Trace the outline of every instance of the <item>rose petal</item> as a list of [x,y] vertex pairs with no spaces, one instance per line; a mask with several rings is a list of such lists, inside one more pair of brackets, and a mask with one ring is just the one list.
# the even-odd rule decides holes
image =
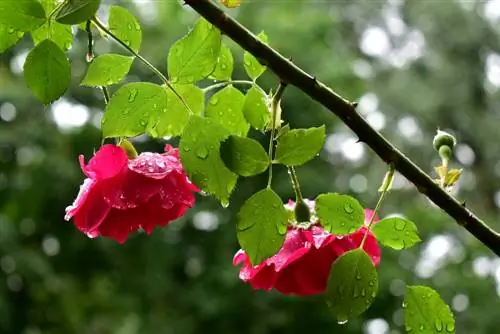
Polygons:
[[72,215],[75,226],[81,231],[87,235],[100,226],[105,219],[110,210],[110,205],[102,198],[101,186],[98,182],[85,180],[82,192],[84,194],[79,198],[77,197],[76,207],[67,211]]
[[101,180],[114,177],[124,171],[128,161],[127,155],[123,149],[117,146],[109,144],[106,144],[101,147],[90,160],[87,166],[82,168],[84,172],[89,176]]
[[137,173],[153,179],[162,179],[174,170],[177,170],[182,168],[179,162],[175,157],[156,153],[145,152],[140,155],[135,159],[129,161],[128,166],[129,169]]

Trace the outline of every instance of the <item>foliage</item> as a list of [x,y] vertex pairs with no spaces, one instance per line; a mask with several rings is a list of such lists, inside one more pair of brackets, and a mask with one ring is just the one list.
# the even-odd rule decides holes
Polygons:
[[[172,44],[166,58],[169,81],[158,84],[148,83],[145,75],[137,82],[130,82],[133,61],[138,62],[136,54],[124,55],[109,52],[91,60],[81,82],[83,86],[104,87],[124,83],[112,93],[102,120],[102,133],[105,138],[135,137],[145,134],[154,138],[178,136],[182,163],[191,180],[207,194],[215,197],[224,207],[229,206],[239,212],[236,227],[237,238],[242,248],[248,253],[253,264],[257,264],[279,251],[284,240],[287,218],[281,200],[282,191],[276,186],[279,168],[303,166],[304,171],[319,163],[317,157],[324,145],[326,136],[330,131],[321,120],[311,118],[311,128],[294,128],[301,121],[291,122],[293,106],[283,99],[283,127],[277,131],[267,126],[276,114],[276,97],[268,97],[260,83],[266,69],[254,56],[240,49],[234,53],[216,28],[200,17],[188,34]],[[49,104],[60,98],[67,92],[74,93],[70,82],[69,49],[78,41],[69,38],[70,26],[92,19],[100,2],[79,0],[75,2],[53,3],[54,15],[36,1],[16,2],[0,1],[0,51],[8,50],[26,33],[31,35],[33,43],[24,67],[26,85],[42,103]],[[326,297],[335,319],[344,322],[360,315],[376,299],[379,276],[365,252],[358,249],[342,256],[334,263]],[[331,193],[327,189],[310,194],[316,196],[318,220],[329,233],[347,235],[363,226],[363,203],[372,203],[363,198],[356,199],[352,193]],[[407,331],[434,329],[440,333],[439,327],[454,333],[456,324],[450,310],[433,290],[409,286],[406,299],[405,322]],[[369,227],[382,245],[398,250],[407,249],[421,241],[415,224],[407,218],[385,218]],[[111,6],[108,27],[110,33],[102,32],[103,36],[118,39],[136,53],[142,48],[142,29],[137,19],[121,6]],[[267,170],[270,174],[268,187],[248,186]],[[87,283],[104,295],[109,277],[103,276],[102,281]],[[263,32],[258,36],[265,44],[279,39],[269,30],[270,41]],[[233,76],[241,75],[244,71],[251,80],[232,80]],[[247,190],[244,195],[233,193],[238,185]],[[200,295],[211,293],[206,287],[195,292]],[[116,255],[122,248],[111,248],[106,250]],[[427,295],[431,295],[429,303],[419,304]],[[206,79],[216,79],[217,83],[209,84]],[[203,310],[208,318],[213,310]],[[248,182],[237,176],[252,177]],[[413,311],[422,307],[424,311],[417,314]],[[79,319],[68,320],[78,324]],[[455,180],[445,185],[455,185]]]

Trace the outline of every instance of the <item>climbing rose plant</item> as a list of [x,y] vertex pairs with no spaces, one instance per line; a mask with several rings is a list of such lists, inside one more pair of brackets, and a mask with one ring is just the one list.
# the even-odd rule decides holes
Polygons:
[[[24,65],[24,76],[27,86],[42,103],[49,104],[60,98],[70,86],[71,71],[67,53],[73,42],[72,27],[83,30],[88,37],[87,71],[80,84],[101,89],[106,104],[102,125],[103,137],[111,143],[102,145],[86,165],[83,155],[78,158],[85,178],[73,204],[66,209],[66,220],[71,220],[79,231],[91,238],[109,237],[123,244],[132,232],[143,231],[147,234],[173,223],[195,204],[195,194],[200,191],[215,198],[226,208],[239,179],[269,173],[267,186],[250,196],[241,207],[235,221],[237,238],[241,248],[233,257],[233,264],[240,267],[240,279],[255,289],[269,290],[275,289],[283,294],[306,295],[323,294],[328,308],[339,323],[345,323],[368,309],[378,294],[377,267],[381,260],[380,245],[396,250],[410,248],[421,241],[415,224],[403,217],[395,216],[379,219],[377,214],[392,185],[395,169],[390,165],[379,190],[380,197],[373,210],[367,209],[351,196],[334,192],[322,194],[311,200],[303,198],[295,169],[316,157],[324,144],[326,126],[293,129],[282,121],[281,101],[286,88],[285,83],[279,83],[273,93],[263,89],[257,82],[266,69],[251,53],[243,51],[243,67],[250,80],[233,80],[234,52],[226,46],[221,31],[203,18],[199,18],[190,31],[171,46],[166,58],[168,74],[161,72],[139,54],[143,35],[139,21],[123,7],[101,5],[101,0],[0,0],[0,52],[6,51],[27,33],[34,42]],[[403,305],[406,331],[424,333],[455,332],[454,316],[435,290],[422,286],[408,286]],[[437,183],[446,188],[453,187],[460,175],[460,170],[448,170],[448,163],[456,140],[440,130],[433,143],[443,162],[436,167]],[[153,138],[180,137],[179,149],[166,145],[164,152],[137,152],[128,138],[145,134]],[[296,199],[285,204],[272,188],[272,167],[277,164],[288,168]],[[161,85],[145,82],[122,83],[135,60],[144,64],[162,81]],[[104,38],[122,45],[125,54],[96,55],[93,49],[93,38]],[[228,9],[240,6],[240,0],[220,0]],[[256,36],[267,45],[273,39],[262,32]],[[108,22],[101,22],[97,10],[108,11]],[[204,79],[216,80],[215,84],[205,85]],[[257,131],[249,137],[250,127]],[[267,139],[267,148],[260,143]]]

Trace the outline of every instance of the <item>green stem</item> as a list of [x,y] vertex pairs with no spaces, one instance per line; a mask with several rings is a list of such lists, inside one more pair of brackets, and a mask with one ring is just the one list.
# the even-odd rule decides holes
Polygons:
[[303,202],[303,197],[301,191],[300,185],[296,174],[295,168],[292,166],[288,168],[289,173],[292,183],[296,197],[296,202],[299,203]]
[[111,32],[106,26],[95,17],[92,19],[92,23],[94,24],[101,30],[109,36],[128,51],[138,59],[144,64],[163,81],[166,86],[173,92],[183,105],[192,116],[193,112],[182,97],[174,88],[165,75],[164,75],[153,65],[146,59],[134,50],[118,37]]
[[[275,136],[276,114],[282,97],[284,93],[285,87],[286,89],[286,84],[281,81],[272,100],[271,107],[272,126],[269,143],[268,155],[270,160],[273,161],[273,153]],[[272,163],[269,167],[269,174],[267,187],[270,188],[272,179]]]
[[367,230],[363,237],[362,241],[359,247],[361,250],[365,243],[376,216],[384,200],[390,189],[394,175],[395,169],[393,164],[389,165],[389,170],[384,179],[381,189],[380,188],[381,193],[378,201],[374,209],[368,225],[367,226]]
[[[86,29],[88,41],[87,48],[87,52],[86,59],[89,63],[93,60],[95,55],[93,49],[93,38],[91,30],[91,23],[92,23],[89,19],[86,23]],[[104,97],[104,101],[107,105],[109,101],[109,92],[106,86],[101,86],[100,88],[102,91]]]
[[261,92],[263,95],[267,95],[265,91],[253,81],[241,80],[228,80],[230,81],[221,82],[202,88],[205,93],[212,90],[224,87],[231,84],[231,85],[235,85],[239,84],[240,85],[249,85],[257,87]]

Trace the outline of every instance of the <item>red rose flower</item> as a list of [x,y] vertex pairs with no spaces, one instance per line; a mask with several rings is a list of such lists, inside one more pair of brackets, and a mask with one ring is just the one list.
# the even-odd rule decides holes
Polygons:
[[77,228],[91,238],[101,235],[115,239],[119,243],[124,243],[129,234],[141,228],[149,235],[158,226],[164,226],[183,215],[187,209],[193,206],[195,201],[193,192],[200,191],[188,179],[180,162],[178,149],[173,149],[170,145],[166,145],[164,154],[144,152],[134,159],[129,160],[126,153],[121,147],[113,145],[103,145],[86,166],[82,154],[79,158],[82,170],[87,177],[80,188],[79,194],[73,204],[66,208],[66,220],[73,218],[74,223]]
[[[288,229],[285,241],[279,252],[256,266],[252,266],[247,255],[242,249],[234,255],[233,264],[237,265],[243,262],[243,266],[240,271],[239,278],[245,282],[249,282],[254,289],[270,290],[274,288],[283,294],[312,295],[322,293],[326,288],[331,266],[338,257],[347,251],[358,248],[367,230],[364,226],[357,231],[347,236],[338,236],[328,233],[318,224],[314,211],[314,201],[306,201],[312,212],[312,225],[308,227],[295,226]],[[379,265],[381,253],[378,244],[372,233],[369,232],[363,248],[372,259],[374,264]],[[373,213],[371,209],[365,209],[365,225],[369,222]],[[294,204],[289,203],[287,208],[293,210]]]

